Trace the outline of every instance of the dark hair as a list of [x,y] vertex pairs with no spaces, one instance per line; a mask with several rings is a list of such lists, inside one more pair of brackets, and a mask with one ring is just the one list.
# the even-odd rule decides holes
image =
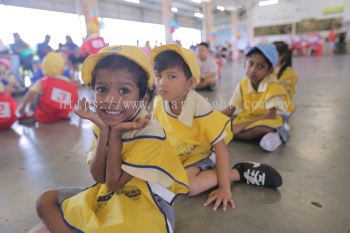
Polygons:
[[124,69],[133,74],[138,78],[137,85],[138,89],[139,87],[139,92],[140,98],[144,97],[148,89],[147,76],[148,76],[144,69],[143,69],[138,65],[134,62],[122,56],[118,55],[110,55],[105,57],[98,61],[92,73],[92,81],[90,85],[93,89],[95,86],[97,71],[101,69],[114,70],[122,70]]
[[269,68],[270,69],[274,68],[273,67],[272,63],[269,60],[259,49],[254,49],[252,50],[246,54],[246,58],[250,58],[253,54],[258,54],[262,56],[267,63]]
[[167,51],[162,52],[155,57],[154,62],[154,69],[160,72],[164,71],[166,69],[177,67],[182,70],[186,78],[186,79],[190,79],[192,76],[190,69],[184,60],[179,54],[174,51],[169,50]]
[[277,41],[273,43],[275,46],[278,52],[279,56],[285,55],[285,58],[282,65],[281,66],[279,71],[277,75],[277,79],[281,79],[280,78],[283,73],[287,68],[292,66],[292,52],[289,48],[288,44],[282,41]]
[[208,50],[210,47],[210,45],[206,42],[202,42],[197,45],[199,46],[203,46],[207,48]]

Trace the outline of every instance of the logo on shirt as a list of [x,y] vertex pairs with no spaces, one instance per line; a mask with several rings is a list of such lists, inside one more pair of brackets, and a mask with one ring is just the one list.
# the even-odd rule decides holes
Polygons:
[[10,118],[11,116],[10,108],[10,104],[7,102],[0,102],[0,118]]

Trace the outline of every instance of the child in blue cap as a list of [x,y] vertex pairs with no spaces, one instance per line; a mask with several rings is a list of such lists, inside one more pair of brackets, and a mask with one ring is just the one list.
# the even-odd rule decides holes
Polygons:
[[294,111],[294,105],[291,101],[289,95],[285,89],[276,78],[274,74],[274,68],[278,62],[278,54],[274,44],[258,44],[250,49],[246,55],[245,71],[246,75],[237,86],[229,102],[229,107],[223,110],[224,114],[232,118],[232,130],[234,134],[234,138],[251,141],[259,140],[262,148],[266,151],[272,152],[276,150],[282,143],[287,141],[288,136],[288,132],[284,124],[283,117],[277,112],[289,112]]

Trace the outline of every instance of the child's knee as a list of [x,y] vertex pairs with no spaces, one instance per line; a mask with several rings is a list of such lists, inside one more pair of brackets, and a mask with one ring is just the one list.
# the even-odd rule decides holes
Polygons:
[[50,206],[54,206],[58,204],[58,190],[48,190],[41,194],[37,201],[36,202],[36,210],[39,217],[42,217],[44,212],[50,208]]

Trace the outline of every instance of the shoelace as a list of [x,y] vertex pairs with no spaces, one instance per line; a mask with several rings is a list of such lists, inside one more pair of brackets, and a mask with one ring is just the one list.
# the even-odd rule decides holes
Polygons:
[[251,184],[260,186],[265,184],[265,173],[261,173],[261,175],[259,170],[252,170],[248,169],[245,173],[244,171],[244,176],[246,179],[247,184]]

